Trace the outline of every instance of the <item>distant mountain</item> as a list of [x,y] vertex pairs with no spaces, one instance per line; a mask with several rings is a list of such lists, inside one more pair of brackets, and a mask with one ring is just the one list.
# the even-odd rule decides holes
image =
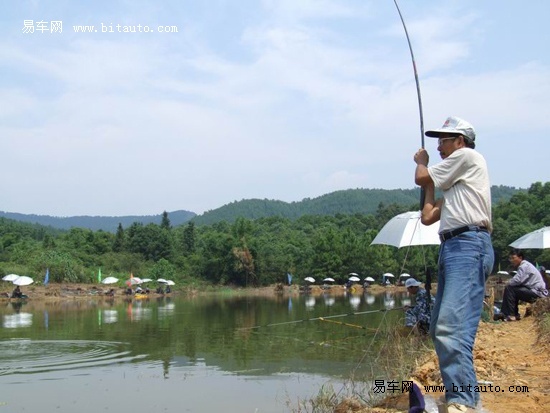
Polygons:
[[[304,215],[375,214],[380,204],[388,205],[396,204],[408,207],[418,204],[420,193],[419,189],[351,189],[338,191],[323,195],[312,199],[306,198],[301,201],[288,203],[283,201],[263,199],[252,199],[236,201],[200,215],[189,211],[181,210],[167,213],[173,228],[191,221],[198,225],[209,225],[222,221],[233,222],[240,217],[252,219],[274,216],[280,216],[292,219],[296,219]],[[145,225],[150,223],[161,224],[162,215],[108,217],[94,216],[58,217],[36,215],[27,215],[0,211],[0,216],[13,220],[53,227],[59,229],[69,229],[73,227],[87,228],[95,231],[99,229],[110,232],[115,232],[120,222],[125,229],[135,222],[139,222]],[[504,186],[493,186],[491,189],[493,205],[502,200],[507,201],[517,192],[527,190]]]
[[[0,211],[0,217],[2,217],[18,221],[49,226],[55,228],[67,230],[74,227],[91,229],[95,231],[102,230],[109,232],[116,232],[119,224],[122,224],[123,228],[127,228],[135,222],[142,223],[146,225],[150,223],[160,224],[162,219],[162,214],[157,215],[137,216],[122,216],[118,217],[108,216],[87,216],[59,217],[40,215],[30,215]],[[181,210],[168,213],[168,217],[172,226],[178,226],[187,222],[197,214],[187,211]]]
[[[280,216],[295,219],[303,215],[311,215],[362,214],[375,214],[381,203],[385,205],[396,204],[408,207],[419,203],[420,189],[363,189],[359,188],[337,191],[311,199],[307,197],[301,201],[288,203],[283,201],[263,199],[253,199],[236,201],[216,209],[208,211],[201,215],[196,216],[191,220],[198,225],[209,225],[222,221],[234,222],[237,218],[242,217],[253,219],[272,216]],[[509,200],[515,192],[527,190],[503,186],[493,186],[491,190],[493,203],[497,204],[501,200]]]

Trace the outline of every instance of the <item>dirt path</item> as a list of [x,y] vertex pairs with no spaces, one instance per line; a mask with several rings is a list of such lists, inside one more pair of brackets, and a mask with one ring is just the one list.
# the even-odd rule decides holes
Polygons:
[[[534,317],[528,317],[516,322],[481,323],[474,350],[475,364],[477,375],[480,382],[487,382],[486,392],[481,394],[483,406],[486,411],[494,413],[516,413],[520,412],[539,413],[550,411],[550,345],[542,346],[536,342],[538,336]],[[429,360],[417,370],[416,378],[424,385],[440,385],[441,381],[438,369],[436,356],[432,354]],[[500,387],[500,392],[490,391],[489,382],[493,388]]]

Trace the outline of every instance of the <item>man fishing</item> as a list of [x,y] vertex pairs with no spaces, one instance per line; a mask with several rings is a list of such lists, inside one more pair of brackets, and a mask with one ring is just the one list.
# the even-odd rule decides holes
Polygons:
[[[486,162],[482,155],[475,150],[475,130],[471,124],[457,117],[449,117],[441,128],[427,131],[424,135],[438,139],[438,148],[442,161],[428,168],[429,155],[424,148],[419,149],[413,157],[416,164],[415,182],[423,188],[425,196],[421,217],[422,224],[429,225],[438,221],[441,244],[439,256],[437,293],[430,326],[430,331],[439,361],[441,375],[446,389],[446,410],[452,413],[473,411],[479,400],[479,394],[473,391],[477,383],[473,362],[473,347],[481,315],[486,281],[494,265],[494,256],[490,234],[492,230],[490,182]],[[435,188],[441,189],[442,199],[435,199]]]
[[418,334],[424,335],[428,334],[431,317],[431,300],[426,290],[421,287],[421,283],[413,278],[409,278],[405,283],[405,285],[407,292],[415,297],[415,306],[404,306],[405,314],[405,326],[412,327],[413,331]]

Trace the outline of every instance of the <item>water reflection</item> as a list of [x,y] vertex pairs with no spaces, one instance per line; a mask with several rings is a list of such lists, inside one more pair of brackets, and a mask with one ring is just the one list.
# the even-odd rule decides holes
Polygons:
[[305,299],[305,305],[307,309],[313,309],[316,303],[316,298],[313,296],[306,296]]
[[157,300],[158,308],[157,307],[158,312],[158,315],[159,319],[165,318],[173,315],[175,311],[175,303],[171,302],[171,298],[161,298]]
[[[85,400],[92,388],[101,395],[94,411],[128,405],[127,386],[133,384],[144,387],[140,392],[152,392],[173,411],[178,411],[169,401],[176,396],[183,397],[181,382],[185,381],[186,406],[196,406],[191,411],[213,411],[223,408],[228,411],[253,411],[257,407],[262,413],[286,411],[277,402],[286,402],[290,394],[305,398],[315,394],[327,380],[338,380],[351,374],[372,374],[374,359],[364,359],[365,349],[380,323],[401,323],[402,311],[386,311],[389,298],[394,304],[403,298],[400,293],[375,295],[370,293],[349,295],[324,293],[316,296],[302,294],[268,297],[243,297],[205,296],[189,298],[174,296],[139,301],[109,300],[99,298],[50,302],[28,302],[24,307],[7,305],[0,308],[3,323],[0,332],[0,344],[4,350],[0,357],[0,385],[14,391],[8,402],[16,403],[24,390],[14,384],[20,380],[2,380],[3,375],[27,374],[25,382],[40,400],[49,394],[43,384],[58,380],[70,381],[70,396],[77,400]],[[239,392],[228,391],[224,396],[225,407],[215,405],[219,399],[199,397],[205,389],[222,384],[229,389],[240,388]],[[73,410],[48,406],[50,411],[66,412],[77,411]],[[258,406],[243,407],[256,397],[259,401]],[[321,316],[329,318],[340,323],[318,321]],[[34,411],[29,401],[24,400],[27,411]],[[363,325],[365,329],[352,328],[343,324]],[[108,380],[112,386],[106,394],[104,387]],[[69,375],[56,373],[63,370],[75,371]],[[78,404],[84,413],[93,409]],[[30,323],[22,320],[30,315]],[[88,376],[85,382],[77,378]],[[145,411],[139,405],[136,411]],[[352,312],[365,312],[361,316]]]
[[336,301],[335,297],[326,294],[322,297],[324,297],[324,302],[326,306],[330,306],[334,305]]
[[349,302],[351,307],[354,311],[357,311],[358,310],[361,303],[361,297],[359,296],[353,296],[353,295],[349,298]]
[[386,291],[384,295],[384,307],[387,309],[391,309],[395,307],[395,302],[394,293],[389,291]]
[[103,323],[109,324],[118,322],[118,310],[106,309],[104,310],[103,311]]
[[20,312],[15,314],[9,315],[3,315],[3,328],[7,328],[31,327],[33,319],[33,315],[29,313]]

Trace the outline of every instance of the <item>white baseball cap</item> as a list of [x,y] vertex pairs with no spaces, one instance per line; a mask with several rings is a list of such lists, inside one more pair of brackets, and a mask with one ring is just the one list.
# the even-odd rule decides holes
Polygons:
[[421,283],[417,281],[413,278],[410,278],[406,280],[405,284],[406,288],[413,287],[417,287],[421,285]]
[[468,122],[460,118],[453,116],[448,117],[442,127],[438,129],[429,130],[425,132],[425,136],[439,138],[442,133],[459,134],[463,136],[472,143],[475,148],[475,142],[476,134],[473,126]]

